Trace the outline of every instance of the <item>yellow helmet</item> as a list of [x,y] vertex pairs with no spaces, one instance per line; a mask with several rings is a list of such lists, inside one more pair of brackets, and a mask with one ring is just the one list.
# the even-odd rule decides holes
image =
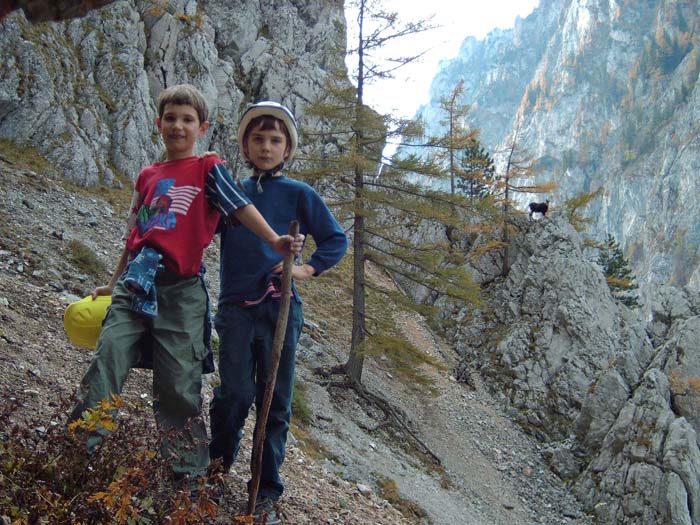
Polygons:
[[64,328],[71,342],[76,345],[92,349],[95,348],[102,326],[102,322],[111,303],[111,296],[107,295],[102,295],[93,300],[90,295],[67,306],[64,316]]

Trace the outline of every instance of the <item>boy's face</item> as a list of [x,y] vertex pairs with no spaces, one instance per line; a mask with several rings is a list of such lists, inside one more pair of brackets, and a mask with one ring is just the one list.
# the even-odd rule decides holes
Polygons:
[[276,123],[276,129],[268,130],[261,130],[262,124],[251,130],[244,144],[244,152],[249,160],[259,169],[264,171],[272,169],[285,160],[289,152],[289,146],[287,142],[285,133],[279,129],[279,123]]
[[164,108],[162,116],[156,119],[156,123],[166,148],[167,160],[176,160],[192,156],[197,138],[203,135],[210,125],[207,121],[200,123],[197,112],[192,106],[167,103]]

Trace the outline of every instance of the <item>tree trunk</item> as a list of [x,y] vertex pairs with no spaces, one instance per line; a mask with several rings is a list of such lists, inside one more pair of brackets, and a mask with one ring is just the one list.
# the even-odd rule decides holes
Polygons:
[[518,127],[511,146],[507,163],[505,169],[505,184],[503,210],[503,231],[502,238],[504,245],[503,255],[502,276],[507,277],[509,270],[509,243],[510,243],[508,227],[510,188],[510,182],[511,168],[513,160],[513,156],[515,149],[517,137]]
[[509,274],[509,259],[510,255],[509,244],[510,243],[508,227],[509,207],[508,203],[509,193],[507,186],[506,185],[505,201],[503,208],[503,229],[502,238],[504,245],[503,255],[502,276],[505,277]]
[[[363,191],[364,182],[362,168],[360,164],[356,162],[354,178],[355,203],[353,249],[353,302],[352,315],[353,323],[349,358],[345,368],[347,376],[355,384],[360,384],[364,362],[364,356],[362,352],[362,344],[365,339],[365,293],[364,248],[365,244],[364,211],[365,205]],[[364,70],[363,37],[365,6],[365,2],[361,1],[359,8],[358,24],[359,28],[357,97],[355,103],[355,143],[356,153],[360,159],[363,155],[362,128],[362,117]]]
[[[354,220],[354,231],[353,246],[354,250],[353,269],[353,289],[352,330],[350,354],[346,367],[346,373],[353,383],[360,384],[364,361],[364,356],[362,352],[362,344],[365,339],[365,291],[364,252],[364,217],[358,208]],[[358,170],[355,177],[356,204],[362,207],[362,196],[363,180],[362,173]]]

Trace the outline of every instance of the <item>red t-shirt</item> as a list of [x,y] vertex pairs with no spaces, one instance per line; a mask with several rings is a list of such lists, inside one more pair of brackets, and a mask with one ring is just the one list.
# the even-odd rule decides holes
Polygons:
[[220,160],[213,156],[201,158],[192,156],[184,159],[157,163],[142,169],[134,186],[137,196],[136,223],[127,240],[127,249],[134,254],[146,245],[161,253],[166,269],[183,277],[194,276],[199,272],[204,250],[213,239],[220,216],[219,211],[205,198],[207,177],[210,171]]

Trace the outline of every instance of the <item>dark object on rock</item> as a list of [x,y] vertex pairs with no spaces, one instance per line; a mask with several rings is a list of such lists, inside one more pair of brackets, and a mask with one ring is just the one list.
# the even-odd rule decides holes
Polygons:
[[532,202],[528,205],[529,209],[528,220],[531,221],[533,213],[540,213],[544,216],[546,216],[550,202],[548,198],[544,203],[540,203]]

